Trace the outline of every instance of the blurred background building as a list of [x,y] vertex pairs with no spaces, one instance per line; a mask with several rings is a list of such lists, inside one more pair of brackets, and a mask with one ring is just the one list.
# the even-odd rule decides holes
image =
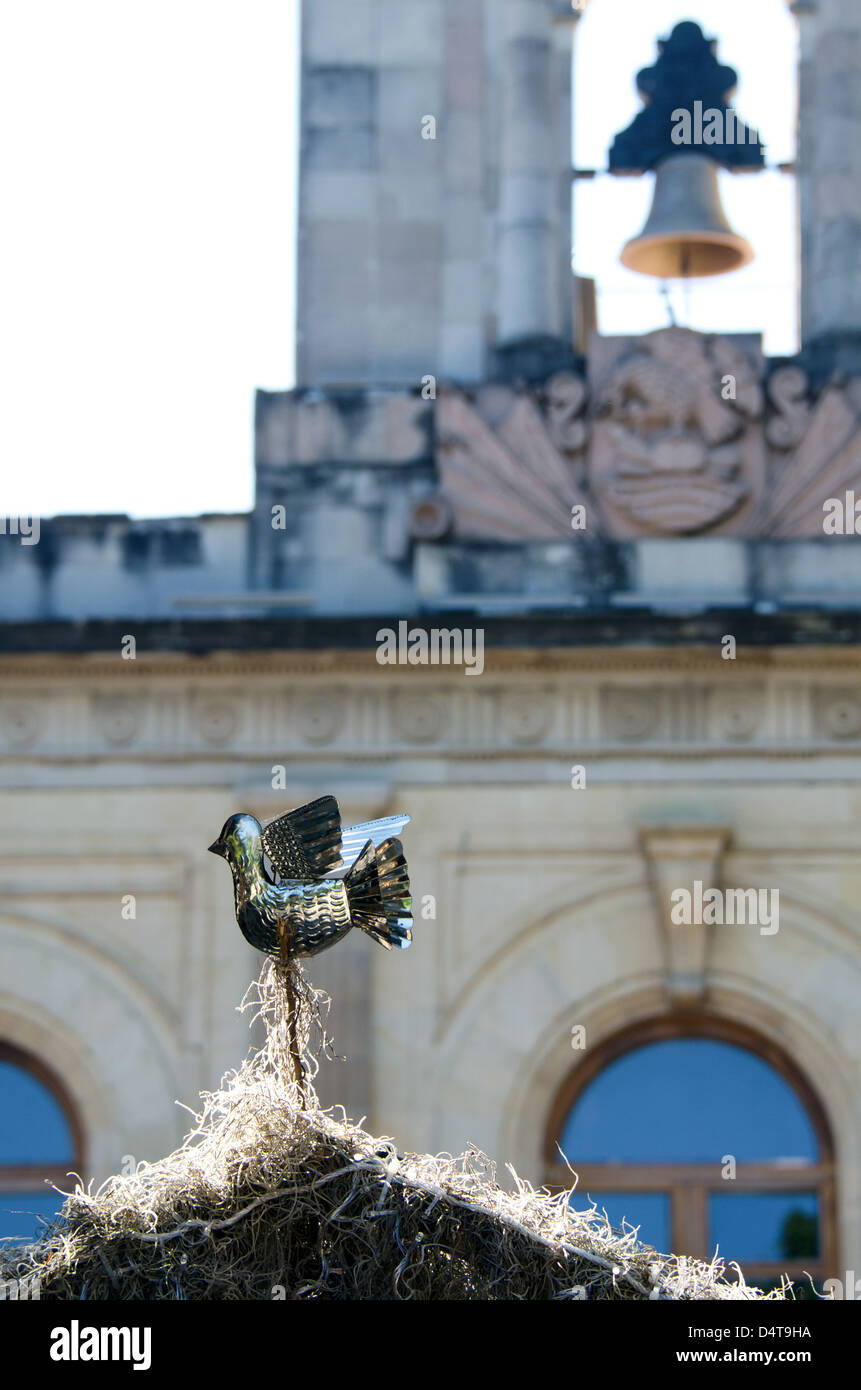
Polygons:
[[[853,501],[861,493],[861,15],[851,0],[798,0],[801,351],[768,358],[757,335],[669,326],[626,336],[596,332],[594,286],[571,273],[571,47],[580,9],[549,0],[311,0],[303,12],[297,388],[257,395],[254,512],[138,521],[111,515],[42,518],[36,545],[7,519],[0,540],[0,819],[0,1208],[5,1231],[21,1234],[55,1199],[40,1184],[72,1169],[94,1178],[168,1151],[186,1130],[186,1104],[245,1054],[249,1022],[235,1011],[258,962],[237,931],[225,868],[203,852],[229,813],[245,808],[264,820],[326,791],[338,795],[346,821],[403,810],[417,921],[411,953],[392,959],[355,932],[308,972],[334,996],[330,1024],[342,1061],[323,1062],[320,1092],[408,1148],[458,1150],[473,1142],[535,1183],[567,1181],[564,1153],[587,1192],[661,1248],[739,1260],[760,1280],[806,1269],[819,1278],[861,1266],[861,1024],[859,1020],[861,561]],[[695,886],[779,893],[779,926],[672,922],[672,894]],[[379,661],[382,631],[483,635],[483,666]],[[630,128],[615,172],[650,174],[664,162]],[[711,73],[704,39],[686,27],[674,37]],[[849,524],[824,525],[829,499],[838,499]],[[662,223],[662,246],[685,241]]]

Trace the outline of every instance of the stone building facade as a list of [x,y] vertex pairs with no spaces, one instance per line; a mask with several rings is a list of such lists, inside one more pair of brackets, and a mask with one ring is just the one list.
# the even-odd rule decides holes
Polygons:
[[[43,519],[37,546],[0,536],[0,884],[0,1040],[36,1059],[61,1081],[78,1118],[86,1172],[102,1177],[128,1156],[154,1158],[181,1136],[187,1102],[244,1054],[248,1025],[235,1011],[256,963],[236,930],[223,866],[202,852],[228,814],[242,807],[264,819],[330,790],[350,821],[408,809],[405,837],[418,914],[412,951],[394,960],[354,933],[310,972],[334,997],[331,1027],[346,1062],[323,1063],[322,1093],[409,1147],[458,1150],[470,1141],[537,1182],[547,1176],[554,1110],[578,1070],[571,1030],[583,1026],[593,1055],[639,1024],[742,1038],[796,1081],[821,1127],[819,1171],[829,1230],[821,1273],[857,1268],[861,1259],[861,927],[861,829],[861,551],[854,531],[854,497],[861,499],[861,219],[861,18],[851,0],[799,0],[803,349],[793,361],[764,359],[758,338],[666,329],[638,338],[585,338],[570,266],[570,7],[544,0],[315,0],[304,7],[298,388],[258,395],[254,513],[135,522],[121,516]],[[704,923],[680,934],[668,910],[672,891],[699,883],[706,889],[768,885],[780,891],[780,932]],[[379,663],[379,633],[415,629],[483,632],[483,667]],[[824,525],[828,499],[838,499],[853,525]]]

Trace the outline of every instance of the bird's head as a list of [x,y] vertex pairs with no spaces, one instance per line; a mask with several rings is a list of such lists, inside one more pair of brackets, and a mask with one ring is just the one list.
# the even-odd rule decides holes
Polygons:
[[225,823],[217,839],[208,847],[208,851],[225,858],[232,867],[243,868],[253,865],[262,855],[262,827],[255,817],[247,813],[240,813],[230,817]]

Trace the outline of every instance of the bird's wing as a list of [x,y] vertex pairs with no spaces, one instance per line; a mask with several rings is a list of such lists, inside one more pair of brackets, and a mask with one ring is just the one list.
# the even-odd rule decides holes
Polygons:
[[341,824],[338,803],[333,796],[325,796],[284,815],[269,823],[263,831],[263,847],[272,864],[282,878],[309,882],[325,877],[333,870],[341,867]]
[[344,866],[348,868],[354,864],[368,840],[372,841],[375,846],[379,846],[387,839],[399,836],[400,832],[410,822],[410,815],[401,814],[349,827],[343,830],[341,852]]

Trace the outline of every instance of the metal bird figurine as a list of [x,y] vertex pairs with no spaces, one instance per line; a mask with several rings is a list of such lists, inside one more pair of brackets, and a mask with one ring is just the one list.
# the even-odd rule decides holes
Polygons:
[[[209,851],[227,859],[234,881],[236,919],[242,933],[252,946],[283,962],[316,954],[341,940],[352,927],[358,927],[387,949],[408,947],[411,941],[411,902],[407,867],[398,834],[411,819],[403,814],[342,829],[338,803],[333,796],[324,796],[269,823],[264,829],[255,817],[244,812],[230,817]],[[276,872],[277,880],[268,872],[264,854]],[[335,870],[345,870],[342,879],[330,876]]]

